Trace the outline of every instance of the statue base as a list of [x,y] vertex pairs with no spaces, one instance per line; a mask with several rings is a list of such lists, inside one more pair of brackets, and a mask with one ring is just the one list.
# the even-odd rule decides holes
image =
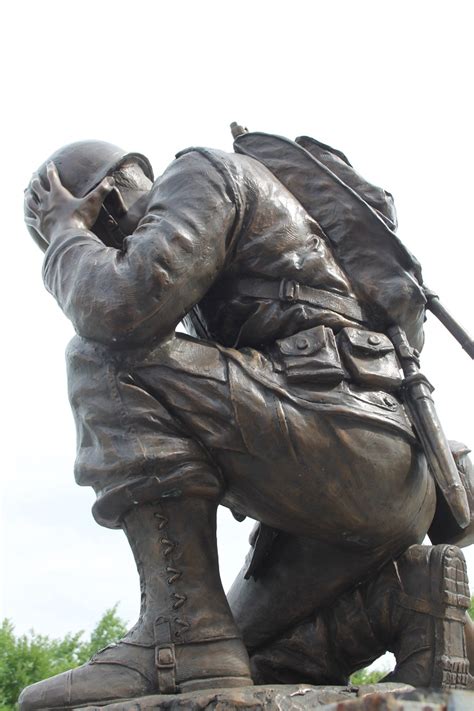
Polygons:
[[236,688],[207,690],[174,695],[151,695],[127,701],[83,707],[81,711],[242,711],[296,711],[314,709],[321,711],[408,711],[458,711],[472,711],[474,707],[474,691],[456,690],[416,689],[408,685],[392,683],[385,683],[359,687],[349,686],[276,685],[254,686]]

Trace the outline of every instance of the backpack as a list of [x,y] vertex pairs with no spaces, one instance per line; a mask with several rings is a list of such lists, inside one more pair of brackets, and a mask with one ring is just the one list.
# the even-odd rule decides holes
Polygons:
[[421,266],[396,235],[397,220],[392,196],[384,190],[370,184],[355,171],[343,153],[308,137],[301,137],[293,141],[279,136],[257,132],[246,132],[239,135],[234,142],[235,152],[248,156],[260,162],[291,192],[323,230],[339,263],[351,282],[352,288],[369,314],[372,328],[382,331],[395,324],[403,328],[411,345],[420,351],[423,344],[423,327],[426,299],[422,286]]

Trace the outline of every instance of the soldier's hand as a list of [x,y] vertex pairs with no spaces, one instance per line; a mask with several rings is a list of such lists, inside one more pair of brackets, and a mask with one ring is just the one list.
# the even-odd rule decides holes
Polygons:
[[62,184],[55,166],[52,162],[47,165],[47,177],[49,188],[44,187],[38,174],[33,178],[25,193],[25,220],[27,224],[35,229],[48,244],[58,235],[69,229],[90,229],[96,221],[103,203],[105,199],[114,186],[113,178],[107,177],[93,190],[83,198],[75,198]]

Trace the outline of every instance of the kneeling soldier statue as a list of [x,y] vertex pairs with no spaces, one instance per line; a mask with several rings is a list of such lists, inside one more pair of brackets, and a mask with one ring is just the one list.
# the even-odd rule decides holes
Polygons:
[[[77,331],[67,351],[70,399],[77,426],[77,483],[93,487],[97,497],[92,513],[100,525],[124,530],[137,562],[142,598],[139,620],[121,641],[97,653],[87,664],[26,688],[19,699],[22,711],[61,708],[218,687],[273,683],[347,684],[349,675],[390,649],[398,662],[389,679],[420,686],[463,688],[470,684],[469,659],[474,666],[474,639],[466,612],[470,601],[464,557],[458,547],[474,541],[473,473],[466,446],[446,441],[434,411],[430,385],[418,369],[426,307],[431,305],[453,326],[434,294],[423,286],[420,266],[396,236],[396,216],[391,195],[362,179],[342,153],[305,136],[294,141],[233,126],[234,154],[199,147],[184,150],[156,181],[148,158],[100,141],[84,141],[60,148],[34,175],[25,194],[25,219],[31,234],[45,252],[43,281]],[[220,581],[216,544],[217,505],[228,506],[237,518],[249,516],[258,521],[247,562],[226,598]],[[472,343],[455,323],[455,334],[472,355]],[[184,319],[189,335],[174,332]],[[420,545],[428,531],[434,546]]]

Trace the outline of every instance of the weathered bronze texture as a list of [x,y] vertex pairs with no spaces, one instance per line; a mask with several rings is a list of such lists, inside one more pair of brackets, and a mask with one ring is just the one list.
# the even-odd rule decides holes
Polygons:
[[[125,530],[140,573],[142,605],[138,624],[115,646],[98,653],[88,664],[25,689],[19,702],[22,710],[68,707],[179,692],[262,683],[346,684],[350,673],[391,648],[398,659],[392,680],[422,686],[465,687],[470,684],[469,659],[474,663],[471,627],[465,632],[469,592],[463,555],[451,542],[468,544],[474,529],[474,477],[465,446],[446,442],[432,407],[422,419],[416,402],[422,382],[416,373],[427,301],[419,264],[396,236],[396,214],[391,195],[361,178],[342,153],[306,136],[293,141],[232,125],[235,154],[195,147],[183,151],[156,182],[147,158],[106,143],[87,141],[63,147],[33,177],[25,194],[25,221],[36,242],[45,250],[43,281],[77,331],[67,351],[70,399],[77,426],[76,480],[97,492],[92,514],[100,525]],[[250,555],[226,599],[220,581],[215,538],[215,514],[219,503],[230,508],[238,520],[250,515],[259,522],[252,537]],[[435,546],[420,546],[431,526]],[[427,457],[429,448],[435,448],[439,472]],[[174,332],[183,319],[190,335]]]
[[[357,687],[352,685],[319,687],[306,684],[300,685],[272,685],[258,686],[236,689],[219,689],[196,692],[183,696],[155,695],[139,698],[133,701],[109,704],[102,708],[106,711],[200,711],[235,711],[235,709],[258,709],[258,711],[305,711],[316,709],[320,711],[374,711],[404,711],[408,708],[413,711],[472,711],[472,692],[461,690],[438,690],[414,689],[409,686],[391,683],[380,683]],[[96,706],[85,707],[86,711],[96,711]]]

